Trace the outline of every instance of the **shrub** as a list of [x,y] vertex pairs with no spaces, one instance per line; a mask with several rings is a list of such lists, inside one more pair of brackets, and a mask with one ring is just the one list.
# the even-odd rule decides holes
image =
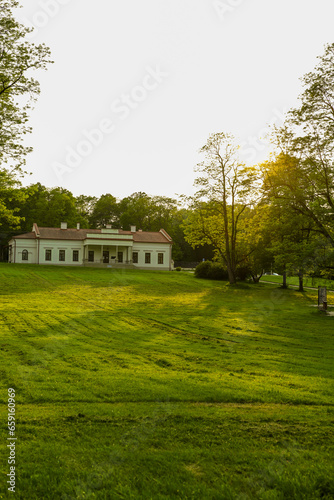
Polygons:
[[204,261],[197,266],[195,270],[195,276],[199,278],[209,279],[216,280],[228,280],[228,274],[226,268],[220,263],[214,263],[210,261]]
[[204,261],[197,265],[197,266],[195,269],[195,276],[199,278],[208,278],[208,275],[211,268],[211,262],[209,261]]
[[175,270],[179,272],[183,269],[180,267],[176,267]]
[[228,273],[226,268],[220,263],[211,263],[211,267],[209,271],[208,276],[209,279],[218,280],[228,280]]

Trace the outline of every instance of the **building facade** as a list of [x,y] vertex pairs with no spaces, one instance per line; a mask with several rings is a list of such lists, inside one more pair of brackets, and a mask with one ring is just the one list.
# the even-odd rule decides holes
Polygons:
[[113,267],[172,270],[172,238],[162,229],[158,232],[137,231],[133,225],[130,231],[126,231],[109,227],[98,229],[80,229],[79,225],[74,229],[68,229],[66,223],[61,223],[61,228],[42,228],[34,224],[31,232],[13,237],[9,243],[9,263],[18,263],[80,266]]

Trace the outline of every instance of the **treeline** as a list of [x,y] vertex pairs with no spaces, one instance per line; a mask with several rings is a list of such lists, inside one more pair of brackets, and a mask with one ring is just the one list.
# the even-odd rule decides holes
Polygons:
[[[110,193],[97,197],[82,195],[76,197],[68,190],[62,187],[48,188],[39,183],[24,187],[20,186],[18,180],[14,181],[16,176],[7,174],[3,179],[2,186],[1,200],[6,208],[6,214],[0,214],[1,242],[4,249],[9,238],[13,235],[31,231],[33,223],[37,223],[40,227],[60,227],[61,222],[67,222],[68,226],[75,228],[78,222],[81,228],[101,228],[109,224],[114,228],[129,230],[132,224],[144,231],[158,231],[162,228],[168,232],[173,240],[173,257],[175,261],[197,262],[205,258],[212,258],[213,252],[211,245],[202,246],[195,249],[186,241],[182,227],[186,222],[189,216],[189,210],[180,207],[178,201],[169,197],[157,196],[151,196],[141,191],[119,200]],[[2,259],[6,260],[6,254],[4,250]]]

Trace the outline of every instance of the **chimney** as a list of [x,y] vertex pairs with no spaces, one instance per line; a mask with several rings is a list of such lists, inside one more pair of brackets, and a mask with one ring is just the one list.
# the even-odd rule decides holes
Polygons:
[[80,230],[80,223],[77,223],[77,230]]
[[40,232],[38,227],[36,223],[33,223],[32,232],[35,232],[37,238],[38,237],[40,236]]
[[64,230],[62,229],[66,230],[67,228],[67,222],[61,222],[61,229]]
[[134,233],[136,232],[136,226],[135,225],[131,225],[130,231]]
[[112,225],[110,224],[106,224],[106,229],[111,229],[112,227]]

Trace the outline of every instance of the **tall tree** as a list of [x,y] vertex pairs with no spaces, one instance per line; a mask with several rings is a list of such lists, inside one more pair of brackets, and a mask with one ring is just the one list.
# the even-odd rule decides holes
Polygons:
[[113,196],[108,193],[101,196],[94,204],[91,214],[89,218],[90,225],[93,227],[102,227],[107,224],[111,224],[115,228],[119,227],[119,209],[117,199]]
[[244,257],[240,251],[241,239],[241,227],[244,219],[247,215],[247,208],[254,203],[256,173],[254,169],[247,169],[243,163],[239,160],[237,152],[238,148],[234,143],[234,138],[230,134],[218,133],[210,136],[206,144],[200,150],[205,156],[205,160],[198,164],[197,170],[200,174],[194,184],[199,188],[194,196],[188,199],[193,210],[193,214],[185,228],[186,240],[194,246],[206,244],[212,245],[227,267],[230,284],[236,283],[236,272],[237,266]]
[[93,196],[80,195],[75,198],[75,203],[78,215],[82,221],[83,225],[82,227],[87,228],[89,227],[90,222],[97,200],[97,198]]
[[152,230],[152,220],[153,212],[151,198],[149,195],[143,192],[136,192],[131,195],[122,199],[119,204],[120,216],[120,223],[124,230],[130,229],[130,225],[135,225],[139,229],[146,231]]
[[50,62],[50,51],[44,44],[36,45],[25,40],[25,36],[32,30],[25,27],[15,20],[12,10],[20,6],[17,0],[2,0],[0,12],[0,162],[12,168],[20,168],[25,162],[25,157],[32,149],[22,144],[22,140],[25,134],[31,131],[28,125],[28,111],[36,99],[40,91],[39,83],[31,75],[32,70],[45,69]]
[[13,173],[9,173],[6,169],[1,168],[0,171],[0,232],[2,235],[6,234],[12,230],[15,230],[19,228],[22,221],[22,217],[20,217],[19,209],[25,202],[27,195],[20,187],[20,183],[17,178]]
[[274,141],[278,148],[278,153],[274,159],[267,163],[265,174],[266,181],[274,197],[283,199],[290,204],[291,209],[300,213],[309,218],[315,224],[318,231],[334,246],[334,96],[334,43],[326,46],[324,54],[319,59],[319,63],[313,71],[305,75],[302,79],[304,90],[300,97],[300,106],[289,112],[285,125],[274,132]]

